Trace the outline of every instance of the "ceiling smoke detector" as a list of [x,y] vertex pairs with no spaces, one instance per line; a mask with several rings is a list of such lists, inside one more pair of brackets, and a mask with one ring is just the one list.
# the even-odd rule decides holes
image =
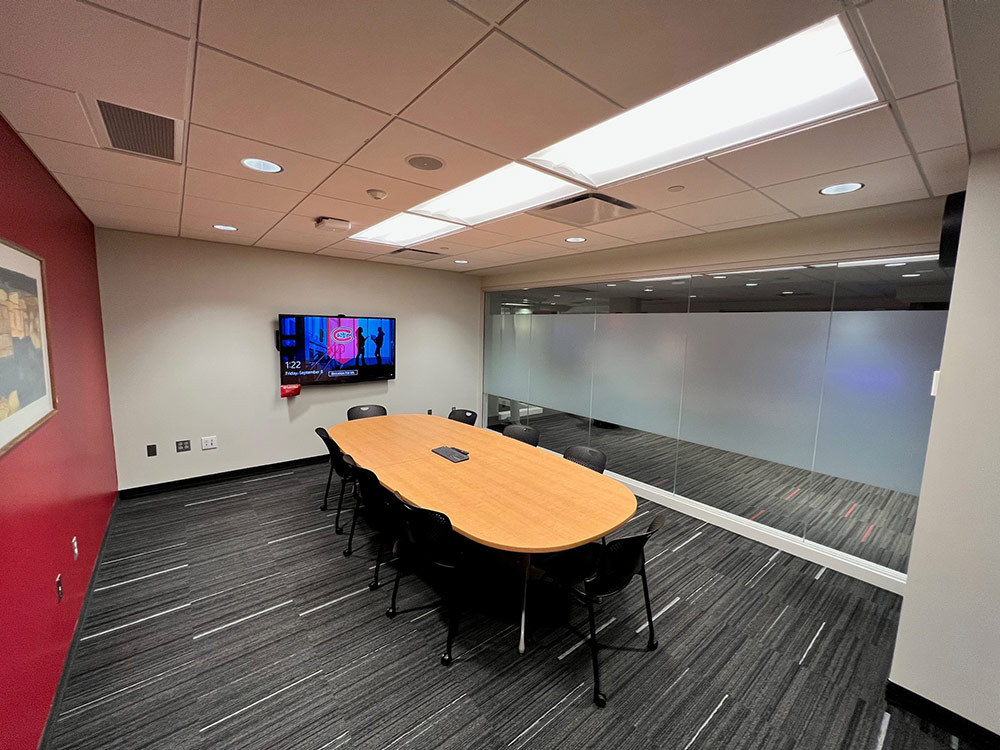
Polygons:
[[381,201],[385,199],[388,194],[386,191],[378,189],[368,189],[366,192],[368,196],[377,201]]
[[406,161],[410,166],[423,171],[432,171],[440,169],[444,166],[443,160],[435,156],[423,154],[415,154],[406,158]]
[[344,232],[349,231],[352,227],[351,221],[337,218],[320,216],[315,219],[315,227],[320,230],[330,232]]

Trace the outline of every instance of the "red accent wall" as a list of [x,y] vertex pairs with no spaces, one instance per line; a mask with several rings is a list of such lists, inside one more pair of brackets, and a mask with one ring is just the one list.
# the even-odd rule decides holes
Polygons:
[[[37,747],[46,722],[116,494],[117,487],[93,227],[10,127],[0,118],[0,236],[46,259],[47,324],[57,410],[53,417],[0,458],[0,747],[21,750]],[[57,602],[55,580],[61,572],[65,598]],[[74,562],[71,539],[78,537],[80,557]]]

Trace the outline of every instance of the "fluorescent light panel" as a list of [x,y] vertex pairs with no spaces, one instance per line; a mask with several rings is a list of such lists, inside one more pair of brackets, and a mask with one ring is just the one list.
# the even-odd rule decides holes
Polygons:
[[675,276],[667,276],[632,279],[630,281],[638,283],[649,282],[683,280],[690,279],[692,275],[677,275]]
[[902,256],[886,258],[851,261],[837,263],[839,267],[856,267],[863,266],[884,265],[888,263],[905,263],[929,261],[934,261],[938,260],[938,254],[926,254],[915,256]]
[[533,208],[540,205],[584,192],[584,188],[556,177],[517,163],[512,163],[411,208],[411,212],[469,225],[474,225]]
[[350,236],[351,239],[367,242],[402,247],[418,244],[428,240],[450,234],[466,228],[462,225],[436,219],[404,213],[403,212]]
[[529,162],[597,187],[659,169],[876,102],[876,94],[839,18],[835,16],[611,119],[526,157]]

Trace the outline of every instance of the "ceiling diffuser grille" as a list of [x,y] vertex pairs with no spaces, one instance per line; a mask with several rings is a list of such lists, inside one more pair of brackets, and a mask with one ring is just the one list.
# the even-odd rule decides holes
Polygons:
[[170,160],[174,160],[174,140],[175,124],[172,119],[148,113],[111,103],[98,100],[97,102],[112,147],[121,150]]
[[631,215],[640,210],[634,205],[601,193],[588,193],[556,202],[531,211],[535,215],[579,226],[585,226]]

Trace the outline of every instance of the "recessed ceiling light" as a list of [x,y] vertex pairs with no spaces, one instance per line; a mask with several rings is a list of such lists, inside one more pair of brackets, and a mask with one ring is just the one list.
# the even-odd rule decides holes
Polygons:
[[675,281],[671,283],[673,284],[671,285],[685,285],[688,283],[684,281]]
[[468,264],[469,262],[468,260],[462,259],[455,259],[453,262],[457,264]]
[[820,194],[829,196],[834,195],[838,195],[850,193],[860,190],[864,187],[864,183],[854,182],[848,182],[846,183],[835,184],[822,188],[819,192]]
[[254,158],[245,158],[241,160],[241,164],[251,170],[267,173],[277,173],[283,171],[283,167],[276,163],[264,159]]
[[221,224],[216,224],[212,227],[217,230],[230,232],[239,230],[236,226]]
[[638,283],[646,282],[667,281],[672,281],[683,285],[684,281],[674,281],[679,280],[689,279],[692,277],[689,275],[679,275],[631,279],[630,281]]
[[527,157],[528,161],[597,187],[648,172],[877,102],[877,96],[839,18],[835,16]]
[[423,154],[417,154],[406,157],[406,163],[417,169],[425,171],[434,171],[440,169],[444,166],[443,160],[435,156]]
[[803,265],[794,265],[794,266],[766,268],[760,269],[754,269],[734,271],[728,271],[727,273],[734,275],[739,274],[753,274],[784,271],[805,269],[807,267]]
[[428,240],[465,229],[462,225],[422,216],[401,213],[352,235],[351,239],[400,247],[419,244]]
[[511,163],[422,203],[409,210],[415,213],[470,225],[474,225],[533,208],[546,203],[583,192],[583,188],[559,178],[517,163]]
[[681,192],[685,190],[685,185],[674,185],[667,188],[667,191],[674,193]]
[[521,289],[525,291],[527,290],[530,289],[526,287]]
[[784,295],[791,295],[795,293],[792,291],[782,291],[781,294]]
[[718,279],[725,279],[728,277],[724,275],[715,275],[711,278]]
[[522,300],[522,303],[527,303],[530,301],[526,298]]
[[758,283],[757,283],[749,282],[751,283],[746,283],[746,286],[749,287],[754,287],[758,286]]
[[886,268],[906,266],[906,263],[902,262],[895,262],[893,263],[888,263],[884,264]]
[[925,255],[907,256],[901,256],[885,258],[839,262],[837,266],[844,267],[852,267],[876,265],[885,265],[891,263],[904,263],[937,260],[938,254],[923,254]]
[[578,243],[587,242],[586,238],[574,236],[575,237],[568,237],[564,239],[565,242],[570,243]]
[[609,283],[605,285],[608,287],[614,287],[618,286],[614,283]]
[[586,296],[585,301],[591,301],[592,299],[592,297],[587,297]]
[[557,298],[562,296],[559,294],[554,294],[553,297]]
[[903,278],[915,278],[920,276],[922,274],[916,273],[908,273],[900,275]]
[[651,288],[646,288],[642,291],[647,292],[652,292],[655,291]]
[[689,295],[689,298],[693,299],[698,297],[696,296],[698,295]]

